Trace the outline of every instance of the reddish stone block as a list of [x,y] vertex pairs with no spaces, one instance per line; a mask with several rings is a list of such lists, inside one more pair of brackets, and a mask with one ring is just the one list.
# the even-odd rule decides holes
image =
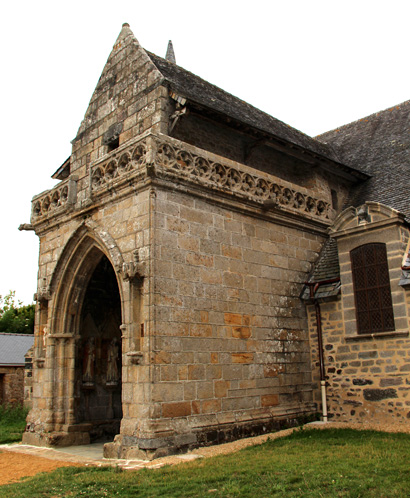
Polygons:
[[242,259],[242,248],[237,246],[232,246],[223,244],[222,247],[222,254],[227,257],[237,259]]
[[188,416],[192,414],[191,406],[191,402],[178,402],[174,403],[164,403],[162,406],[162,414],[164,418],[168,418]]
[[192,404],[192,414],[199,414],[201,412],[200,407],[200,402],[198,401],[193,401]]
[[234,353],[231,355],[232,363],[252,363],[253,361],[253,353]]
[[230,313],[225,313],[224,316],[225,324],[236,325],[241,325],[242,323],[242,315],[238,314]]
[[189,365],[188,368],[188,378],[191,380],[203,380],[205,377],[205,366],[203,365]]
[[248,327],[233,327],[232,330],[232,336],[236,338],[245,339],[249,338],[251,335],[251,329]]
[[279,398],[277,394],[272,394],[270,395],[265,395],[261,396],[261,406],[264,407],[275,406],[279,404]]
[[178,368],[178,376],[179,380],[187,380],[188,378],[188,366],[186,365],[184,365]]
[[264,368],[264,377],[266,378],[273,377],[277,377],[279,374],[284,372],[285,368],[283,365],[266,365]]
[[171,355],[169,352],[161,351],[162,352],[155,353],[152,360],[154,364],[167,364],[171,363]]

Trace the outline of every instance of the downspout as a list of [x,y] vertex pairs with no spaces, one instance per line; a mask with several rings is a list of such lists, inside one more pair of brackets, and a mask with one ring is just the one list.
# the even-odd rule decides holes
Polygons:
[[310,293],[310,297],[314,304],[315,308],[317,333],[319,357],[320,375],[321,394],[322,402],[322,415],[324,423],[328,421],[327,412],[326,380],[325,375],[325,371],[323,347],[322,325],[320,304],[317,298],[315,298],[315,294],[320,286],[326,284],[334,283],[340,280],[338,277],[333,279],[324,280],[317,282],[305,282],[305,284],[309,286]]

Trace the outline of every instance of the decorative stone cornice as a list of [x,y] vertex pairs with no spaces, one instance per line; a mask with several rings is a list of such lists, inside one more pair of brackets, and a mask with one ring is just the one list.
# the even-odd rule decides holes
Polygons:
[[158,144],[155,164],[178,177],[209,188],[213,191],[219,191],[258,202],[265,209],[275,207],[287,209],[312,217],[324,219],[330,219],[334,214],[328,202],[314,198],[306,192],[295,190],[290,184],[280,183],[270,175],[258,171],[199,149],[177,140],[162,136]]
[[147,143],[145,139],[131,145],[117,154],[115,154],[103,161],[101,161],[90,168],[90,188],[92,192],[97,191],[103,187],[109,187],[114,181],[126,176],[131,172],[139,170],[142,170],[146,163],[147,149]]
[[[310,195],[308,190],[302,187],[295,188],[293,184],[278,179],[266,173],[217,155],[162,134],[146,133],[128,142],[109,154],[90,165],[87,197],[89,206],[95,205],[106,196],[110,196],[115,192],[131,190],[155,177],[161,177],[186,184],[192,184],[211,191],[215,195],[219,194],[256,203],[265,211],[273,209],[312,219],[329,225],[334,216],[334,211],[327,200],[316,198]],[[64,181],[55,188],[34,198],[32,220],[34,224],[60,213],[70,205],[74,207],[72,203],[68,202],[70,190],[68,182]],[[79,201],[77,210],[83,207]]]
[[78,178],[73,176],[61,182],[53,189],[34,197],[32,203],[32,223],[42,218],[56,215],[67,210],[67,208],[75,205],[77,196],[77,184]]

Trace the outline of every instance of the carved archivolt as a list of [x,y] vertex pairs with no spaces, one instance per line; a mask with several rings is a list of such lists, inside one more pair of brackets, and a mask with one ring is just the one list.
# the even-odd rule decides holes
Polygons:
[[[76,230],[71,236],[65,246],[59,259],[52,277],[49,288],[51,292],[54,292],[62,278],[64,273],[68,267],[75,267],[86,255],[89,250],[94,246],[98,248],[103,254],[106,254],[116,271],[120,272],[123,266],[124,261],[121,253],[115,241],[111,235],[94,221],[89,219],[80,224]],[[77,264],[73,263],[75,257]]]

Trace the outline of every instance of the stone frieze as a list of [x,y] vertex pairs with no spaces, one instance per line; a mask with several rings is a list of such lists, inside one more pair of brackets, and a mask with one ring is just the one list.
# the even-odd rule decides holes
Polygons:
[[[269,209],[275,207],[325,221],[333,217],[333,211],[327,201],[313,197],[306,191],[295,189],[292,185],[282,182],[266,173],[259,172],[248,167],[202,150],[180,141],[164,135],[149,134],[138,138],[114,151],[90,166],[89,177],[89,198],[99,197],[124,181],[131,182],[132,177],[137,173],[152,177],[154,167],[156,175],[171,175],[184,181],[210,188],[214,192],[218,191],[257,202],[264,208]],[[69,186],[66,180],[55,188],[34,199],[33,203],[32,220],[37,221],[46,216],[48,217],[68,206]]]

